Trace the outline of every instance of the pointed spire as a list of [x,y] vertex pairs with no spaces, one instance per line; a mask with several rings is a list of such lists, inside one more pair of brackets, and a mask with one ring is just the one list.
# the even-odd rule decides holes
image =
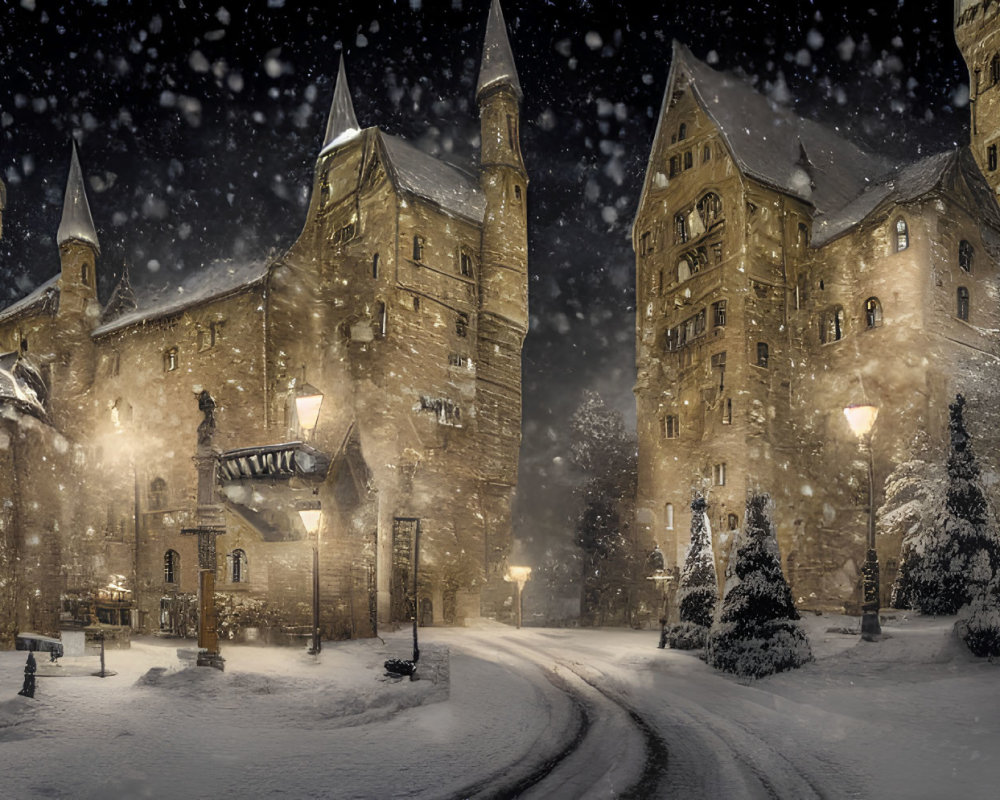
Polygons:
[[494,86],[507,85],[512,88],[519,101],[523,96],[518,78],[503,16],[500,6],[499,0],[492,0],[490,11],[488,17],[476,94],[477,100],[486,91]]
[[108,322],[124,314],[137,309],[137,299],[130,283],[130,271],[127,258],[123,262],[122,275],[106,305],[101,318],[102,323]]
[[333,100],[326,130],[323,147],[321,152],[325,152],[333,143],[346,133],[360,130],[359,124],[355,114],[346,77],[343,54],[341,54]]
[[71,240],[79,240],[92,245],[99,254],[100,249],[97,235],[86,194],[82,171],[79,161],[75,138],[72,142],[71,164],[65,192],[62,218],[57,233],[57,244],[62,244]]

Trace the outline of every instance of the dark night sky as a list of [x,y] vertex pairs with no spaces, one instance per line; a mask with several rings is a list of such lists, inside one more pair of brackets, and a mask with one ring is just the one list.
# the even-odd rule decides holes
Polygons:
[[[461,165],[476,159],[478,127],[473,96],[488,0],[299,3],[265,0],[235,2],[76,0],[9,0],[0,11],[0,171],[9,188],[3,241],[0,245],[0,303],[15,299],[59,270],[55,242],[72,134],[78,141],[103,255],[99,264],[106,292],[127,257],[136,280],[162,281],[220,258],[260,259],[291,244],[301,225],[340,55],[343,51],[359,122],[399,134]],[[529,172],[531,301],[532,326],[524,351],[525,390],[520,533],[537,543],[566,530],[568,473],[554,458],[567,455],[567,421],[585,386],[595,387],[632,419],[634,267],[629,232],[669,66],[671,38],[678,38],[719,69],[740,69],[775,99],[834,126],[867,147],[907,161],[963,142],[967,135],[967,74],[953,41],[951,3],[873,2],[870,8],[831,2],[661,3],[507,0],[503,6],[524,93],[523,147]]]

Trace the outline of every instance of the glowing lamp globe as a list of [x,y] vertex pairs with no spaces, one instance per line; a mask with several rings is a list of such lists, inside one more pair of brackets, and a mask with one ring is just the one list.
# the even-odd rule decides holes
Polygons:
[[313,509],[300,509],[298,512],[302,522],[308,534],[313,535],[317,532],[319,527],[321,514],[321,509],[317,508]]
[[296,412],[300,426],[306,435],[315,429],[323,400],[323,395],[319,390],[307,383],[303,383],[296,392],[295,399]]
[[878,408],[871,405],[851,405],[844,408],[844,414],[851,429],[854,434],[859,437],[864,437],[870,432],[877,418],[878,412]]

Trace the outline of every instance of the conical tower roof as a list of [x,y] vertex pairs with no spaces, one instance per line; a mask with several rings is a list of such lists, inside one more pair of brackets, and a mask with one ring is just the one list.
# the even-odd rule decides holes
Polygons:
[[493,0],[488,17],[476,94],[477,100],[488,89],[501,85],[510,85],[519,100],[523,97],[499,0]]
[[91,244],[97,252],[101,252],[87,197],[75,140],[73,140],[69,175],[67,180],[62,217],[57,233],[57,244],[62,244],[71,240],[78,240]]
[[322,151],[326,151],[330,146],[346,133],[360,129],[353,106],[346,77],[343,54],[341,55],[334,95],[325,135]]

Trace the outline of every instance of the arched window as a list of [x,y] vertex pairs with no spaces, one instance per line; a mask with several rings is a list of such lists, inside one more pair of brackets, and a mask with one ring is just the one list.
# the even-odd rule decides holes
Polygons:
[[730,531],[734,531],[738,529],[739,525],[739,520],[738,516],[734,513],[729,513],[727,519],[727,529]]
[[672,503],[667,503],[665,507],[665,512],[666,528],[671,531],[674,527],[674,509]]
[[247,559],[246,552],[242,549],[235,549],[228,557],[229,576],[232,583],[246,582],[248,580]]
[[179,582],[180,562],[179,554],[174,550],[171,549],[166,551],[164,558],[164,582],[170,584],[175,584]]
[[697,210],[706,229],[716,222],[722,215],[722,204],[721,200],[717,194],[713,192],[709,192],[700,199],[697,204]]
[[971,273],[972,267],[974,250],[971,244],[966,240],[961,240],[959,246],[959,259],[958,257],[959,266],[965,271]]
[[684,168],[685,170],[689,169],[693,167],[693,154],[690,150],[684,153]]
[[869,297],[865,302],[865,313],[866,329],[872,329],[882,325],[882,309],[881,304],[877,297]]
[[677,137],[678,141],[686,139],[686,123],[681,123],[679,127],[678,133]]
[[757,349],[756,364],[758,367],[767,368],[769,359],[769,348],[767,342],[757,342]]
[[991,83],[994,84],[1000,83],[1000,53],[995,53],[992,58],[990,64],[990,75]]
[[907,249],[909,245],[908,229],[906,221],[901,217],[895,221],[895,250],[898,252]]
[[843,336],[844,331],[843,322],[844,316],[842,307],[837,306],[824,313],[821,319],[820,334],[821,343],[829,343],[840,340]]
[[962,320],[969,321],[969,312],[970,298],[969,291],[967,287],[962,286],[957,288],[957,317]]
[[151,482],[149,490],[149,510],[161,510],[167,508],[167,482],[161,477],[157,477]]
[[711,146],[707,144],[703,147],[703,162],[707,162],[711,160]]

